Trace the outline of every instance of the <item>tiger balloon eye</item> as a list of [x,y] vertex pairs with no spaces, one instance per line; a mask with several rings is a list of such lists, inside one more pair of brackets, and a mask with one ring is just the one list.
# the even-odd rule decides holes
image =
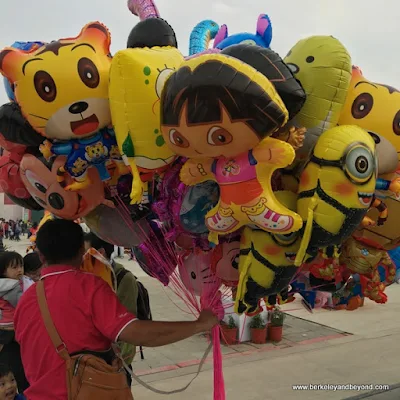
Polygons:
[[354,100],[351,111],[352,114],[355,119],[361,119],[366,117],[371,111],[373,107],[374,101],[372,95],[368,93],[362,93]]

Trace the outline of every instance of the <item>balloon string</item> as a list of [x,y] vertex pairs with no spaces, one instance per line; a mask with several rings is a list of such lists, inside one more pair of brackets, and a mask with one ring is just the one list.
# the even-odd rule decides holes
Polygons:
[[[183,264],[185,260],[181,251],[177,248],[175,244],[168,240],[168,232],[166,226],[162,224],[158,226],[161,235],[157,235],[150,222],[143,219],[141,224],[136,224],[132,221],[128,207],[127,207],[119,196],[115,196],[114,198],[118,211],[129,229],[137,234],[140,230],[140,236],[147,245],[148,255],[157,266],[159,272],[155,271],[150,271],[154,276],[160,280],[161,272],[169,277],[169,281],[168,290],[171,291],[184,303],[186,310],[184,310],[182,305],[174,300],[167,294],[168,298],[172,301],[182,313],[189,313],[197,317],[202,309],[210,309],[222,319],[225,308],[231,307],[232,302],[225,301],[231,297],[231,290],[226,287],[221,287],[221,280],[214,275],[207,276],[201,286],[201,297],[197,296],[195,289],[189,285],[184,284],[191,281],[189,274]],[[214,369],[214,400],[225,400],[225,390],[222,366],[222,354],[220,342],[220,329],[217,325],[213,330],[212,334],[212,338],[214,349],[213,355]],[[199,261],[197,257],[193,257],[191,267],[198,277],[202,276],[202,268],[204,271],[204,265]],[[167,288],[163,289],[167,293]]]

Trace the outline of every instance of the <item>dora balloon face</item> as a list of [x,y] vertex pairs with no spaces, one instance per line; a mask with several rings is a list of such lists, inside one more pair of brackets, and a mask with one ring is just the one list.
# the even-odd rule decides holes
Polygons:
[[288,119],[288,111],[272,82],[254,68],[236,58],[221,54],[207,54],[185,61],[166,81],[161,96],[161,127],[164,140],[176,154],[191,158],[211,158],[234,157],[256,147],[260,141],[270,135],[286,123]]
[[258,144],[260,140],[252,129],[245,122],[232,122],[225,108],[221,104],[221,112],[222,118],[220,123],[208,123],[192,125],[187,122],[187,104],[183,108],[180,121],[179,126],[163,126],[162,131],[165,141],[174,152],[179,155],[190,158],[209,157],[214,158],[223,157],[233,157],[254,147]]
[[223,283],[227,286],[233,287],[237,285],[239,278],[239,270],[238,272],[240,249],[240,240],[233,240],[228,242],[222,243],[215,247],[211,257],[211,269],[214,274],[223,281]]

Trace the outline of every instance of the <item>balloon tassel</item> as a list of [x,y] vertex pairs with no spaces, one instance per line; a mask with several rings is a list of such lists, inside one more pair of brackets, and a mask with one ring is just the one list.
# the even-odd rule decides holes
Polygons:
[[220,339],[220,329],[219,324],[212,329],[213,351],[213,356],[214,378],[214,400],[226,400],[225,389],[222,361],[222,353]]

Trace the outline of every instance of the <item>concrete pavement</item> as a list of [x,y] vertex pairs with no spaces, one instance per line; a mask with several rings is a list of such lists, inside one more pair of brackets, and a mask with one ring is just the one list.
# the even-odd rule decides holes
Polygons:
[[[345,399],[360,393],[352,391],[328,391],[294,390],[293,385],[323,384],[342,385],[350,383],[355,385],[376,384],[383,384],[394,385],[399,381],[398,364],[398,351],[394,351],[400,338],[400,333],[377,339],[358,339],[354,336],[348,336],[341,339],[273,351],[267,353],[244,356],[239,359],[224,359],[224,370],[227,400],[267,400],[296,399],[305,400],[322,399],[326,400]],[[183,370],[166,372],[142,378],[160,389],[172,390],[185,385],[189,380],[196,368],[192,367]],[[193,400],[212,399],[212,375],[211,365],[207,365],[205,370],[185,393],[175,394],[169,398],[177,400],[189,399]],[[136,398],[156,399],[158,397],[139,385],[132,388]]]

